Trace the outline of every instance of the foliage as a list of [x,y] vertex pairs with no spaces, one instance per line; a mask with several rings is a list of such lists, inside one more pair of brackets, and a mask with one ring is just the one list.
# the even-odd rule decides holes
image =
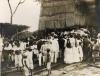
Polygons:
[[32,32],[26,31],[22,31],[24,32],[15,33],[17,34],[13,35],[12,39],[13,37],[13,40],[19,40],[24,41],[22,40],[27,41],[28,38],[31,37],[32,37]]
[[10,38],[15,34],[24,30],[28,29],[29,27],[25,25],[12,24],[6,23],[0,23],[0,32],[2,36],[6,38]]

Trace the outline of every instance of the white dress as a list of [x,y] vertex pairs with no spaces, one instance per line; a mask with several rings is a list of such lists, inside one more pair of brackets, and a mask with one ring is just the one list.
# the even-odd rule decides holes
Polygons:
[[76,44],[76,48],[74,44],[73,49],[73,54],[74,62],[80,62],[80,54],[82,54],[82,48],[78,47],[80,42],[81,42],[81,40],[77,40],[77,38],[75,42]]
[[78,47],[73,47],[73,60],[74,58],[73,62],[80,62],[80,56],[79,52]]
[[27,55],[27,56],[29,64],[29,68],[32,69],[34,68],[33,63],[32,56],[33,58],[33,52],[31,51],[30,53],[28,50]]
[[75,45],[75,38],[70,38],[70,42],[72,47],[72,62],[74,63],[76,59],[76,58],[75,55],[76,57],[75,48],[76,50]]
[[67,64],[73,63],[73,55],[72,52],[73,54],[72,48],[67,48],[66,46],[64,53],[64,62]]

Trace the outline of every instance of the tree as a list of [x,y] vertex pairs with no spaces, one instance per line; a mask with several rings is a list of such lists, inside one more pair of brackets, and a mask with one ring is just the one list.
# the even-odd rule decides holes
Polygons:
[[12,36],[19,32],[21,32],[28,29],[29,27],[25,25],[12,24],[6,23],[0,23],[0,31],[1,35],[5,38],[7,38],[11,39]]
[[13,12],[11,5],[10,0],[7,0],[8,6],[9,4],[10,14],[10,21],[11,25],[13,22],[13,18],[19,6],[25,2],[25,0],[20,0],[14,10]]
[[23,31],[18,33],[17,33],[12,36],[13,41],[14,40],[18,40],[27,41],[27,38],[32,37],[32,32],[27,31]]

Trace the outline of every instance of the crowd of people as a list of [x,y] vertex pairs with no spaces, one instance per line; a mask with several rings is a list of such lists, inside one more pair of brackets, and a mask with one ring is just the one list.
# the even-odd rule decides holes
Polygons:
[[23,69],[26,76],[32,75],[32,72],[35,66],[34,64],[37,64],[39,66],[46,66],[49,74],[51,73],[51,64],[53,63],[62,62],[66,64],[70,64],[85,61],[93,61],[94,64],[96,60],[96,57],[100,57],[100,35],[99,33],[96,39],[93,38],[89,35],[90,33],[87,29],[81,28],[77,30],[76,30],[60,32],[59,33],[53,32],[51,32],[45,37],[36,41],[33,40],[33,44],[30,45],[30,41],[26,42],[18,41],[8,42],[4,44],[2,38],[0,41],[0,52],[2,52],[0,57],[2,57],[2,62],[4,62],[6,67],[12,67],[12,65],[14,65],[16,69],[21,71]]

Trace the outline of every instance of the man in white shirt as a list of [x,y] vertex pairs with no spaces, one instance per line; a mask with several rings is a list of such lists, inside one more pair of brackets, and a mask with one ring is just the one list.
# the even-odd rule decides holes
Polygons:
[[[2,53],[3,47],[3,37],[2,39],[0,34],[0,58],[2,62],[3,58]],[[1,66],[0,65],[0,67],[1,67]]]
[[59,48],[58,39],[57,39],[53,37],[52,37],[51,41],[52,45],[51,49],[52,48],[51,58],[51,62],[52,62],[56,63],[57,61],[59,50]]

